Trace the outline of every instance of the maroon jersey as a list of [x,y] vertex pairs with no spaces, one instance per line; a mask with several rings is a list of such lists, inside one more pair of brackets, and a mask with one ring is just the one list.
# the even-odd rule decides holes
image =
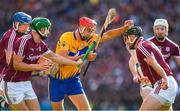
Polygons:
[[172,56],[176,56],[180,57],[180,50],[179,46],[168,38],[166,37],[164,42],[159,42],[156,38],[155,36],[152,37],[148,39],[148,40],[152,41],[160,50],[161,51],[166,62],[169,64],[170,57]]
[[150,41],[148,41],[140,40],[138,44],[138,46],[136,50],[138,60],[141,66],[142,71],[144,75],[148,77],[152,84],[153,84],[162,78],[162,77],[159,76],[155,70],[144,61],[144,57],[145,58],[151,54],[152,53],[153,53],[157,61],[164,70],[165,71],[167,76],[169,76],[173,75],[172,71],[171,71],[169,66],[165,61],[162,55],[162,54],[156,45]]
[[7,31],[5,33],[0,41],[0,74],[1,76],[4,75],[5,72],[4,71],[5,67],[8,67],[6,63],[5,49],[8,49],[12,51],[13,49],[13,45],[16,40],[21,37],[21,35],[17,33],[14,29],[15,28],[12,28]]
[[[43,54],[49,53],[51,51],[47,48],[49,47],[42,41],[39,43],[38,44],[34,42],[34,40],[31,34],[27,34],[29,35],[26,35],[20,38],[15,42],[14,46],[14,50],[17,55],[25,57],[23,59],[24,64],[25,63],[30,64],[36,64],[40,57],[44,55]],[[11,64],[9,68],[9,69],[6,70],[6,75],[4,77],[4,81],[11,82],[13,82],[26,81],[30,79],[32,71],[22,71],[16,70],[13,68],[13,64]],[[12,61],[15,62],[17,61]]]

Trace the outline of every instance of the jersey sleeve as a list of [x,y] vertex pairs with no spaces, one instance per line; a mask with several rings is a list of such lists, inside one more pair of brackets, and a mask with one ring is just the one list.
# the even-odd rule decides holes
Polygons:
[[178,45],[175,45],[174,50],[175,51],[171,54],[174,56],[180,56],[180,49]]
[[17,41],[15,41],[14,46],[14,51],[16,54],[17,55],[21,56],[25,56],[27,51],[28,44],[26,40],[22,39],[24,37],[17,39]]
[[[11,31],[9,30],[4,33],[1,41],[4,46],[2,46],[6,49],[11,45],[13,45],[11,43],[13,42],[9,40],[10,37],[8,33]],[[11,48],[10,50],[12,50]]]
[[43,56],[50,53],[51,51],[48,47],[48,45],[44,42],[42,42],[42,46],[43,44],[42,48],[43,54],[42,53]]
[[68,36],[65,34],[67,33],[64,34],[60,37],[56,47],[56,53],[59,53],[61,51],[59,50],[64,50],[68,51],[70,47],[70,40]]

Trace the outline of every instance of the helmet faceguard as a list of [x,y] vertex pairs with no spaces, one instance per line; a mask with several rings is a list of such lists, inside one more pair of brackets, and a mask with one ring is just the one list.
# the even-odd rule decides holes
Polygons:
[[143,36],[143,32],[142,28],[138,26],[135,26],[131,28],[125,33],[124,33],[123,37],[124,35],[124,39],[125,45],[126,43],[129,47],[129,49],[135,49],[135,47],[134,47],[138,39]]
[[32,21],[32,17],[29,15],[23,12],[18,12],[14,14],[13,19],[13,26],[16,31],[21,34],[28,34],[30,32],[29,27],[26,32],[23,33],[18,31],[20,25],[26,24],[30,24]]
[[[166,19],[156,19],[153,26],[154,33],[156,37],[158,40],[163,41],[164,40],[167,35],[168,37],[168,30],[169,26],[168,23]],[[158,30],[164,30],[165,27],[165,32],[163,33],[157,33]]]
[[96,30],[97,23],[96,22],[96,21],[91,19],[87,17],[82,17],[79,19],[78,30],[79,34],[81,38],[83,41],[88,40],[91,36],[92,38],[92,36]]
[[51,25],[51,21],[50,23],[49,19],[42,17],[36,17],[38,18],[34,18],[32,21],[31,26],[32,30],[36,32],[40,35],[41,39],[45,40],[47,37],[48,39],[48,37],[50,33]]

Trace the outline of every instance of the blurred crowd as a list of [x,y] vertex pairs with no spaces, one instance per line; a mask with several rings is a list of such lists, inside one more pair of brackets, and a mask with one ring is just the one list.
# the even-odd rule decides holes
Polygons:
[[[98,33],[103,23],[109,8],[115,7],[119,15],[116,20],[108,29],[119,27],[123,25],[123,23],[126,19],[130,19],[134,20],[135,24],[140,26],[143,28],[145,36],[143,37],[146,39],[153,36],[153,23],[156,18],[164,18],[168,20],[170,26],[169,33],[169,38],[179,45],[180,45],[180,0],[1,0],[0,7],[0,36],[11,26],[12,22],[12,16],[15,12],[19,11],[23,11],[29,14],[33,17],[41,16],[49,18],[52,23],[51,37],[46,41],[51,49],[54,50],[57,42],[61,34],[67,31],[73,31],[77,28],[77,24],[78,18],[83,16],[87,16],[96,20],[98,24],[97,33]],[[128,65],[129,55],[125,48],[122,36],[114,40],[101,44],[98,50],[98,56],[95,62],[89,67],[86,77],[82,77],[82,82],[86,93],[91,105],[93,109],[99,110],[100,109],[113,110],[138,109],[142,101],[139,92],[139,85],[132,82],[132,77],[129,70]],[[50,104],[48,100],[47,81],[48,80],[46,76],[41,77],[36,77],[32,78],[33,86],[39,98],[40,103],[42,109],[50,109]],[[180,69],[175,62],[171,60],[170,65],[174,73],[174,75],[179,85],[180,85]],[[176,101],[174,105],[174,109],[180,109],[180,102],[177,101],[180,100],[180,87],[177,95]],[[69,109],[74,109],[68,99],[65,102],[65,107]]]

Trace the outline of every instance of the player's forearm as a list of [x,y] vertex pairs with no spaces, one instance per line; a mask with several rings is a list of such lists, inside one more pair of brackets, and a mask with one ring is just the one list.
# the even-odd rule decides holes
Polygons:
[[104,33],[102,38],[101,41],[101,42],[105,42],[112,39],[116,38],[122,35],[123,33],[127,31],[129,27],[127,26],[123,26],[115,29],[112,29]]
[[44,56],[50,59],[54,62],[59,63],[57,64],[71,65],[78,65],[77,62],[64,57],[56,54],[52,52]]
[[157,72],[157,74],[163,78],[167,78],[167,77],[166,73],[162,67],[157,63],[157,64],[152,65],[153,69]]
[[178,57],[174,57],[175,61],[179,67],[180,65],[180,56],[176,56]]
[[76,61],[82,58],[84,56],[67,56],[67,58],[71,60]]
[[36,68],[38,68],[36,64],[27,64],[23,62],[15,62],[14,61],[13,66],[15,70],[24,71],[34,71],[39,70]]
[[139,75],[138,74],[136,67],[136,63],[134,62],[132,57],[130,57],[129,62],[129,68],[133,76]]

